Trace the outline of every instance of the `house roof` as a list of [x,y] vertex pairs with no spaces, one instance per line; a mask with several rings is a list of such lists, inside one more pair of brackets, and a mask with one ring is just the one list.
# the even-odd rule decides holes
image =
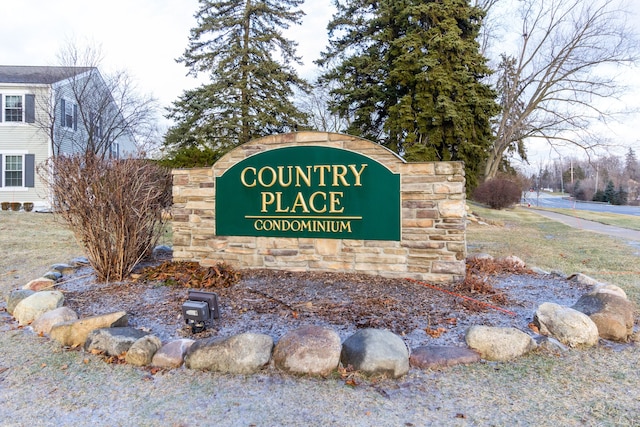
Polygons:
[[76,67],[54,66],[12,66],[0,65],[0,83],[15,83],[38,84],[51,84],[85,72],[93,69],[95,67]]

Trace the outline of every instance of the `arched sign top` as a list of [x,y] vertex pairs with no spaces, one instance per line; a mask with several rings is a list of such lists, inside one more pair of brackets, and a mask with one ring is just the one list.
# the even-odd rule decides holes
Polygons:
[[216,178],[216,234],[223,236],[316,237],[323,238],[381,240],[400,240],[400,175],[392,172],[388,167],[371,157],[350,150],[326,146],[308,145],[292,145],[272,149],[254,154],[238,162]]

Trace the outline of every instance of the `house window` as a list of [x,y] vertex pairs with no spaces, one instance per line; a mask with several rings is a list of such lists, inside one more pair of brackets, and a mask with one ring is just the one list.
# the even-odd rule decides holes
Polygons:
[[23,187],[23,164],[24,164],[22,155],[4,155],[5,160],[4,169],[4,187]]
[[69,127],[69,128],[73,127],[73,107],[74,106],[69,103],[65,106],[65,127]]
[[20,123],[35,123],[35,94],[0,94],[0,124],[7,123],[11,124]]
[[62,127],[77,130],[77,107],[75,104],[64,99],[61,99],[60,108],[61,106],[61,119]]
[[35,186],[35,155],[18,151],[6,151],[0,153],[0,192],[5,191],[27,191]]
[[4,114],[6,122],[23,122],[23,95],[5,95],[5,103]]

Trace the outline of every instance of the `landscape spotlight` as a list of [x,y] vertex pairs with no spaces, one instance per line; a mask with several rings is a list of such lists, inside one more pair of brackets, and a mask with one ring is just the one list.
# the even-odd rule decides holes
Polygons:
[[218,303],[216,294],[211,292],[188,290],[188,299],[182,306],[182,311],[185,321],[191,328],[194,334],[204,331],[207,327],[211,327],[214,319],[220,318]]

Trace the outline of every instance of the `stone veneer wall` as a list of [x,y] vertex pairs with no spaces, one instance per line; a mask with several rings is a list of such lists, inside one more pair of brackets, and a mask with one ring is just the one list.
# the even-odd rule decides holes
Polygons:
[[[386,148],[367,140],[342,134],[314,132],[300,132],[260,138],[238,147],[221,158],[212,168],[177,169],[173,171],[173,259],[198,261],[206,267],[223,261],[237,268],[263,268],[293,271],[320,271],[375,274],[387,277],[408,278],[439,283],[447,283],[463,278],[465,273],[466,240],[465,180],[463,162],[439,162],[407,163]],[[401,176],[401,241],[388,241],[230,236],[215,236],[215,179],[236,163],[258,152],[295,145],[319,145],[354,151],[374,159]]]

